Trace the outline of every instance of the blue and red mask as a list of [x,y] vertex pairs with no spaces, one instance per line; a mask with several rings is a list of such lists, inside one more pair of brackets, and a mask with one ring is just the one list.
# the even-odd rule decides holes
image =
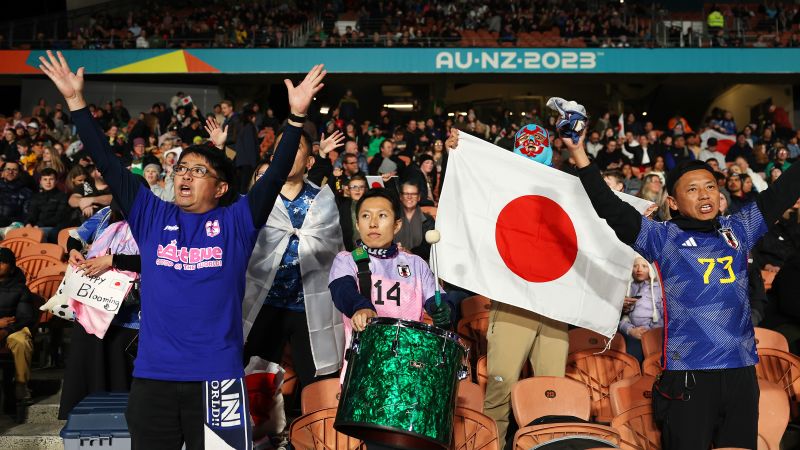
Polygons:
[[515,135],[515,142],[514,153],[519,154],[542,164],[552,167],[552,154],[551,141],[548,131],[536,124],[528,124],[521,128]]

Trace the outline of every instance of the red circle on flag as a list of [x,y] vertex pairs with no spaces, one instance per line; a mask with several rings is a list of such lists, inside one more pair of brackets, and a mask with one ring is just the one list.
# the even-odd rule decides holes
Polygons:
[[569,271],[576,259],[578,248],[575,228],[569,216],[559,204],[547,197],[535,195],[526,195],[513,200],[504,207],[498,216],[495,235],[497,248],[502,259],[512,272],[529,282],[549,282],[559,278]]
[[379,188],[383,187],[378,181],[372,183],[371,188]]

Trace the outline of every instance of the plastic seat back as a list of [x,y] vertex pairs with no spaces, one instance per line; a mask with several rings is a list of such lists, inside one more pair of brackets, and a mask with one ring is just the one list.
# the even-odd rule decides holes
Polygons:
[[[584,350],[590,349],[601,350],[605,349],[609,340],[605,336],[590,330],[582,328],[576,328],[569,331],[569,353],[573,353]],[[626,347],[624,339],[618,332],[611,341],[610,349],[620,352],[626,352]]]
[[490,315],[488,311],[483,311],[468,316],[464,316],[459,322],[457,328],[457,332],[471,342],[474,343],[476,355],[481,356],[487,354],[487,343],[486,336],[488,332],[489,320]]
[[35,227],[31,228],[24,227],[22,228],[18,228],[8,231],[5,236],[6,239],[23,238],[31,240],[38,243],[44,242],[45,236],[44,232],[39,228]]
[[13,238],[11,239],[7,238],[0,242],[0,246],[10,249],[14,253],[17,258],[20,258],[24,249],[30,246],[37,244],[37,242],[33,240],[25,238]]
[[757,349],[767,348],[780,350],[789,353],[789,347],[788,342],[785,336],[778,332],[764,328],[758,327],[754,327],[756,345]]
[[366,446],[359,440],[337,432],[333,426],[338,408],[329,408],[303,415],[292,422],[290,429],[290,441],[295,449],[310,450],[366,450]]
[[645,357],[662,352],[663,342],[663,328],[660,327],[649,330],[642,335],[641,341],[643,353]]
[[567,378],[546,376],[538,377],[534,376],[517,382],[512,388],[511,397],[512,408],[516,422],[523,428],[536,419],[545,416],[572,416],[584,420],[589,420],[591,411],[591,401],[589,389],[583,383]]
[[460,304],[461,314],[463,318],[480,312],[488,312],[491,307],[491,300],[486,297],[479,295],[475,295],[465,298]]
[[49,256],[59,260],[63,259],[65,253],[63,249],[55,244],[43,243],[39,243],[27,247],[22,250],[21,257],[30,256]]
[[64,277],[67,269],[67,263],[62,263],[45,267],[44,267],[38,272],[38,277],[57,276]]
[[800,397],[800,359],[792,354],[774,349],[764,348],[758,350],[759,358],[759,362],[756,366],[756,373],[758,378],[777,384],[784,390],[790,402],[797,402]]
[[57,238],[57,243],[66,253],[67,249],[67,244],[69,237],[69,232],[78,227],[71,227],[69,228],[65,228],[59,231]]
[[768,448],[779,449],[781,440],[790,419],[790,408],[789,401],[784,391],[781,386],[763,379],[758,380],[760,391],[759,408],[758,431],[759,436],[768,446]]
[[650,376],[655,377],[662,372],[661,361],[661,352],[646,357],[642,364],[642,374]]
[[53,296],[63,280],[63,276],[54,275],[46,276],[40,276],[28,284],[28,287],[31,292],[38,295],[44,299],[49,299]]
[[592,401],[592,416],[597,422],[610,423],[612,418],[609,391],[610,385],[614,382],[641,374],[638,361],[631,355],[613,350],[609,350],[599,354],[594,350],[584,350],[568,355],[566,371],[566,376],[583,383],[590,389]]
[[29,283],[36,279],[40,271],[45,267],[62,264],[62,260],[45,255],[32,255],[19,258],[16,263],[17,265],[26,275],[27,282]]
[[488,377],[487,356],[485,355],[478,358],[476,365],[476,380],[481,389],[485,394],[488,381]]
[[466,379],[459,382],[458,387],[456,405],[457,407],[470,409],[479,412],[483,412],[484,398],[484,392],[480,385],[473,383],[470,379]]
[[610,396],[611,408],[613,416],[617,416],[636,407],[641,406],[651,405],[652,401],[652,389],[655,381],[655,377],[644,375],[624,379],[616,382],[610,386]]
[[513,447],[514,450],[529,450],[551,440],[569,438],[570,436],[595,438],[612,444],[618,446],[620,442],[620,435],[616,430],[609,426],[591,423],[558,423],[556,424],[546,424],[527,427],[522,428],[515,433]]
[[661,450],[661,438],[660,431],[653,420],[652,407],[649,405],[642,405],[629,410],[613,418],[611,426],[619,433],[621,439],[620,446],[621,448],[633,450]]
[[469,408],[457,407],[454,414],[453,433],[453,443],[450,448],[454,450],[502,450],[503,446],[499,442],[497,434],[497,426],[493,419],[479,412]]
[[315,382],[303,388],[301,395],[301,410],[302,414],[306,414],[323,409],[330,408],[337,408],[339,400],[340,386],[338,378],[331,378]]

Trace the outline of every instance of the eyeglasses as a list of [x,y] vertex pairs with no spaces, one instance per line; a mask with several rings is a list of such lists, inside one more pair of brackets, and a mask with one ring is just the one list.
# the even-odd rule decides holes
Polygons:
[[354,186],[348,186],[350,190],[357,191],[359,191],[366,190],[366,186],[356,185],[352,185]]
[[419,193],[417,192],[413,193],[407,192],[403,192],[401,195],[405,197],[415,197],[419,195]]
[[19,169],[17,168],[5,168],[4,171],[14,173],[19,172]]
[[190,168],[186,166],[182,165],[176,165],[173,169],[174,174],[177,176],[182,176],[188,172],[186,171],[190,171],[193,178],[203,178],[207,176],[218,179],[220,178],[209,173],[209,169],[204,166],[194,166]]

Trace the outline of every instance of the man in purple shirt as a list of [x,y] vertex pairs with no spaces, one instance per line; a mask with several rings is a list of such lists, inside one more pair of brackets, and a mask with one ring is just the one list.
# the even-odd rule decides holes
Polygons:
[[[187,449],[222,448],[252,449],[252,436],[243,380],[242,302],[245,285],[245,270],[259,230],[265,223],[295,158],[306,113],[313,98],[323,86],[321,82],[326,73],[321,65],[315,66],[296,88],[286,79],[290,110],[288,125],[269,168],[245,197],[234,198],[230,183],[234,182],[232,166],[222,152],[205,146],[191,146],[184,150],[173,170],[175,195],[175,204],[162,201],[141,185],[137,177],[125,169],[113,153],[107,138],[89,113],[83,94],[83,67],[73,73],[62,55],[48,51],[48,58],[40,57],[40,68],[54,83],[66,100],[81,139],[113,193],[128,221],[141,253],[141,327],[133,381],[126,415],[134,449],[180,449],[184,442]],[[223,146],[228,131],[209,118],[208,131],[216,145]]]

